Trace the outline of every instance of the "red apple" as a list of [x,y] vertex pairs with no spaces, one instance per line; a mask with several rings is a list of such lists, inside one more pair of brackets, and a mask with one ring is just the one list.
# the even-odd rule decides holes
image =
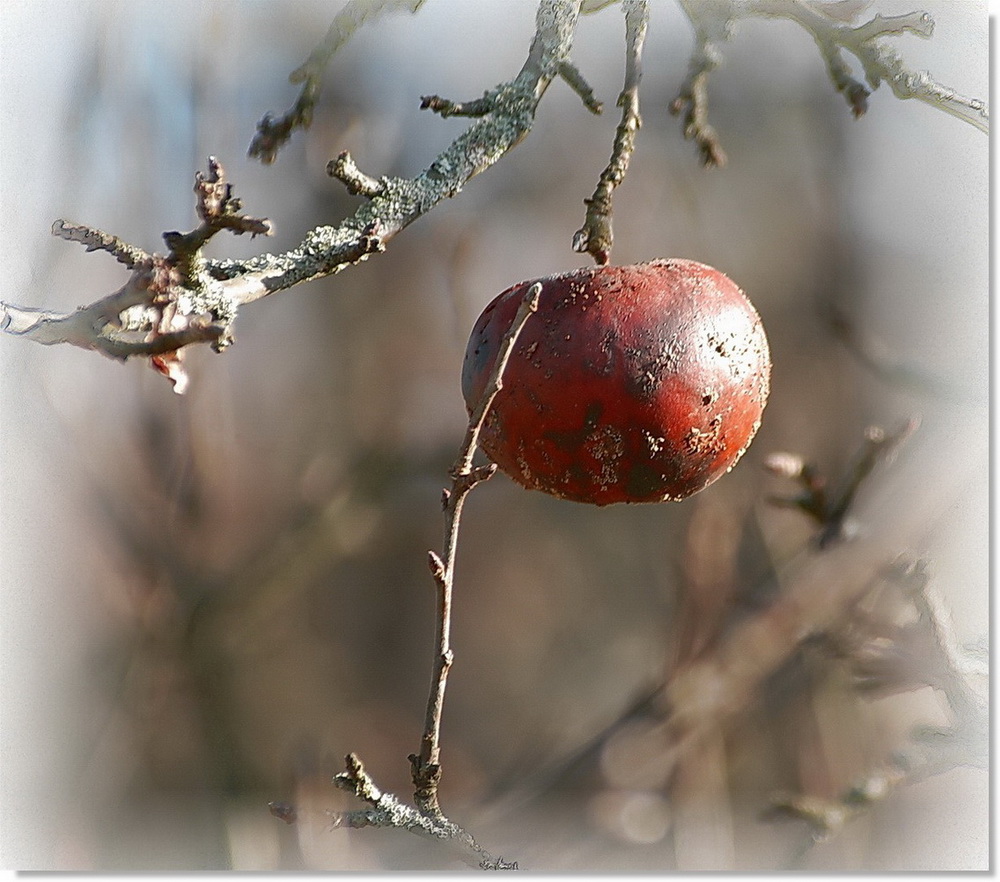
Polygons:
[[585,268],[515,285],[494,298],[478,319],[468,343],[462,377],[463,394],[470,413],[482,395],[498,351],[527,287],[537,280],[542,284],[538,311],[527,320],[503,374],[503,381],[480,434],[480,447],[505,472],[522,485],[566,499],[600,505],[621,502],[679,501],[701,490],[733,467],[756,434],[769,391],[770,355],[759,314],[736,284],[716,269],[690,260],[670,259],[635,265]]

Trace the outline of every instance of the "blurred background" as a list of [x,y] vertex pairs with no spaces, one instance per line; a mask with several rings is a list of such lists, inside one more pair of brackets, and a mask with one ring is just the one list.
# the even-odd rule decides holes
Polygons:
[[[628,177],[615,196],[616,263],[682,256],[713,264],[736,280],[759,308],[774,358],[771,397],[759,435],[738,469],[684,504],[590,508],[521,490],[502,474],[474,492],[466,508],[458,560],[452,670],[444,719],[442,805],[490,850],[537,870],[986,869],[988,818],[987,772],[961,765],[892,793],[827,841],[815,843],[807,824],[762,813],[778,790],[835,798],[907,743],[911,727],[950,722],[940,692],[919,685],[860,691],[847,658],[823,645],[802,645],[696,753],[664,772],[655,694],[683,662],[719,647],[732,622],[757,615],[783,596],[785,568],[814,533],[805,517],[767,501],[795,489],[761,468],[767,454],[791,450],[836,479],[847,471],[868,426],[923,420],[897,460],[876,473],[859,496],[858,530],[879,529],[871,581],[900,554],[923,559],[958,648],[984,660],[988,633],[988,138],[965,123],[879,88],[859,122],[830,84],[812,38],[788,21],[742,22],[710,84],[710,114],[731,162],[706,172],[668,109],[686,74],[694,33],[676,2],[653,0],[641,94],[644,123]],[[244,308],[229,352],[190,352],[191,391],[182,398],[143,363],[118,364],[81,350],[0,337],[1,862],[7,867],[68,870],[423,869],[454,865],[431,845],[393,830],[330,831],[326,812],[356,807],[328,782],[355,750],[382,787],[409,797],[409,753],[417,751],[431,667],[434,595],[425,557],[443,538],[439,494],[466,427],[458,378],[467,335],[483,306],[509,284],[581,265],[569,243],[612,146],[623,67],[623,18],[616,7],[581,19],[573,56],[607,110],[595,118],[561,81],[549,88],[527,141],[363,265]],[[471,99],[519,70],[534,30],[535,0],[431,0],[415,15],[392,15],[362,30],[333,58],[311,130],[296,134],[270,168],[245,157],[258,119],[288,109],[298,93],[286,80],[325,32],[339,3],[8,1],[0,14],[3,300],[66,311],[119,288],[126,273],[110,258],[48,236],[55,217],[98,226],[148,250],[162,249],[162,231],[193,227],[192,179],[211,153],[222,161],[248,213],[273,220],[271,241],[216,237],[212,256],[288,250],[314,225],[341,221],[358,203],[324,173],[327,160],[348,148],[368,174],[415,175],[465,127],[418,110],[421,94]],[[896,38],[903,59],[963,94],[988,97],[988,19],[983,2],[923,2],[938,22],[933,39]],[[269,800],[295,802],[303,820],[288,827],[268,814]],[[911,3],[877,0],[872,13],[907,13]],[[887,628],[909,609],[898,603],[879,620]]]

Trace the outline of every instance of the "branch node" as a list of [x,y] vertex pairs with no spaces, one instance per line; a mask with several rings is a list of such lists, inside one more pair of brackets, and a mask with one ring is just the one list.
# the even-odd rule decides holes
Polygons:
[[919,426],[920,419],[913,416],[890,434],[878,426],[869,426],[864,433],[864,441],[853,465],[835,492],[830,492],[827,477],[821,474],[815,465],[805,462],[799,455],[783,452],[771,454],[765,462],[765,468],[776,476],[795,480],[802,488],[800,493],[791,497],[770,497],[769,501],[775,505],[802,510],[822,528],[816,539],[819,548],[825,548],[834,542],[847,538],[850,532],[847,516],[858,493],[872,472],[878,465],[892,461],[900,446]]
[[296,807],[290,803],[273,801],[268,803],[268,807],[271,815],[290,825],[296,823],[298,816]]
[[439,583],[443,581],[445,577],[446,571],[444,563],[439,555],[434,550],[428,551],[428,562],[431,573],[434,579]]
[[454,102],[437,95],[429,95],[421,97],[420,109],[428,109],[444,118],[453,116],[470,117],[483,117],[492,111],[495,106],[495,95],[487,91],[481,98],[466,102]]
[[359,169],[349,151],[344,150],[334,159],[327,164],[327,174],[341,181],[351,195],[360,195],[370,199],[386,194],[387,189],[387,182],[385,178],[376,179],[364,173]]
[[359,245],[361,249],[363,258],[371,254],[384,252],[386,248],[383,233],[383,224],[376,218],[364,227],[359,238]]
[[570,87],[581,99],[588,110],[597,116],[603,112],[603,104],[595,96],[592,89],[576,66],[568,60],[563,60],[559,65],[559,74]]
[[[491,462],[474,469],[471,474],[472,481],[477,484],[490,479],[496,472],[498,467],[495,463]],[[501,386],[502,389],[502,381]]]
[[270,221],[266,219],[247,216],[242,214],[242,202],[233,194],[233,185],[227,181],[225,170],[217,158],[213,156],[208,156],[208,173],[196,172],[194,191],[197,197],[196,210],[205,228],[205,240],[216,232],[225,229],[237,235],[248,233],[253,237],[260,235],[271,235],[272,229]]

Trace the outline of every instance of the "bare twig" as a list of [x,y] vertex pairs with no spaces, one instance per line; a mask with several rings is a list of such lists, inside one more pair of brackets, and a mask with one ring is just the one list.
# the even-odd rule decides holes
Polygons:
[[846,536],[846,518],[858,492],[868,477],[879,464],[891,459],[905,440],[918,428],[920,421],[915,417],[905,422],[895,431],[888,434],[878,426],[870,426],[865,433],[865,439],[853,465],[844,478],[841,486],[832,494],[828,492],[829,486],[826,478],[814,464],[805,462],[798,455],[782,452],[769,455],[764,466],[775,475],[796,480],[803,488],[799,494],[791,498],[775,496],[769,499],[773,504],[800,509],[818,523],[822,529],[816,539],[818,547],[822,548]]
[[895,50],[880,42],[881,37],[910,33],[927,39],[933,34],[934,20],[928,13],[919,11],[896,16],[875,15],[870,21],[856,26],[841,22],[802,0],[741,0],[740,8],[743,14],[788,18],[803,27],[813,36],[827,65],[832,81],[845,96],[855,116],[861,116],[867,108],[868,90],[852,76],[842,56],[842,49],[854,54],[861,63],[869,86],[875,90],[882,81],[886,81],[898,99],[915,98],[969,123],[985,133],[989,131],[989,112],[984,101],[963,96],[933,80],[928,73],[909,69]]
[[722,61],[721,44],[729,39],[732,13],[729,0],[682,0],[682,6],[695,28],[696,42],[689,64],[689,73],[677,97],[670,106],[669,111],[676,116],[686,109],[684,120],[684,138],[694,140],[699,149],[703,165],[707,167],[722,167],[726,162],[726,155],[719,143],[717,134],[708,121],[707,77]]
[[[476,467],[473,463],[481,430],[493,401],[503,385],[502,375],[524,325],[537,308],[543,285],[536,283],[526,291],[513,320],[502,341],[497,358],[482,396],[471,414],[459,456],[450,470],[452,485],[441,494],[445,517],[445,536],[442,556],[430,551],[429,560],[438,595],[434,665],[420,752],[409,756],[414,787],[414,807],[408,806],[392,794],[381,791],[365,770],[357,754],[349,754],[346,759],[346,771],[334,777],[334,784],[368,803],[372,809],[330,814],[332,826],[357,828],[370,826],[398,828],[440,840],[470,866],[485,869],[518,869],[518,864],[490,854],[466,831],[448,819],[441,810],[438,798],[438,787],[441,776],[441,725],[447,678],[453,659],[450,638],[454,568],[463,504],[470,491],[494,474],[497,467],[492,463]],[[288,823],[295,823],[299,814],[297,807],[284,802],[273,802],[270,807],[272,814]]]
[[376,179],[362,172],[358,167],[348,151],[342,151],[335,160],[331,160],[327,166],[327,174],[341,181],[352,195],[359,195],[369,199],[373,199],[384,194],[389,186],[386,179]]
[[[863,24],[852,23],[868,4],[845,0],[839,3],[819,3],[808,0],[680,0],[695,29],[696,40],[687,79],[670,109],[675,115],[684,111],[684,135],[697,143],[704,165],[724,165],[726,158],[714,129],[708,123],[706,77],[722,62],[722,45],[729,39],[735,21],[753,16],[784,18],[795,22],[814,38],[835,88],[843,94],[856,119],[866,113],[870,92],[886,81],[898,99],[915,98],[989,133],[989,114],[985,101],[964,96],[932,79],[927,72],[910,69],[895,50],[885,44],[882,38],[910,33],[927,39],[933,33],[934,21],[925,11],[887,17],[878,15]],[[867,86],[854,77],[843,53],[852,53],[862,65]]]
[[306,62],[288,76],[292,84],[303,83],[300,93],[291,109],[281,117],[275,118],[268,112],[258,124],[258,130],[248,150],[248,155],[258,158],[265,164],[273,164],[279,151],[296,129],[307,128],[311,125],[314,109],[322,88],[322,77],[333,54],[362,26],[370,20],[392,11],[408,11],[414,14],[426,0],[350,0],[336,16],[322,42],[315,48]]
[[412,767],[416,804],[425,815],[441,817],[437,794],[441,771],[440,758],[440,729],[447,678],[453,659],[450,643],[450,628],[455,559],[461,515],[465,499],[474,487],[494,474],[496,466],[492,463],[482,467],[473,467],[473,460],[481,430],[494,399],[502,387],[502,375],[520,333],[531,314],[537,310],[542,284],[536,283],[527,290],[510,327],[505,336],[482,397],[471,414],[465,438],[458,458],[450,471],[452,482],[451,490],[445,490],[442,498],[445,516],[445,542],[442,556],[430,551],[430,568],[438,589],[437,628],[437,649],[420,752],[409,757]]
[[622,118],[617,130],[609,163],[601,175],[593,195],[585,200],[587,207],[584,226],[574,234],[573,249],[578,252],[589,253],[599,265],[608,264],[613,243],[612,214],[612,195],[614,190],[624,179],[635,144],[636,135],[641,125],[638,90],[641,79],[641,56],[648,22],[649,12],[647,0],[623,0],[626,28],[626,68],[624,86],[617,103],[622,109]]
[[563,79],[581,99],[588,110],[598,116],[603,110],[603,104],[595,96],[591,88],[577,67],[567,60],[560,65],[559,72]]
[[475,118],[484,116],[492,110],[493,100],[488,92],[483,97],[465,102],[455,102],[437,95],[422,96],[420,108],[430,110],[445,118],[456,116]]

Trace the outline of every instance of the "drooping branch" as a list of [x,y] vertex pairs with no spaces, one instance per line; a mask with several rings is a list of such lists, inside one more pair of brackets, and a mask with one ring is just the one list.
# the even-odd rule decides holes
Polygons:
[[895,50],[879,41],[883,37],[911,33],[926,39],[932,36],[935,21],[928,13],[918,11],[896,16],[875,15],[870,21],[856,26],[838,20],[823,12],[822,7],[799,0],[740,0],[744,14],[787,18],[797,23],[812,35],[820,49],[834,84],[844,94],[856,117],[866,111],[868,92],[864,86],[853,78],[842,56],[842,49],[852,53],[861,63],[869,86],[875,90],[882,81],[886,81],[898,99],[915,98],[967,122],[985,133],[989,132],[989,116],[986,104],[981,99],[968,98],[933,80],[928,73],[911,70]]
[[[373,177],[362,172],[346,152],[329,164],[328,172],[366,202],[340,224],[315,227],[297,248],[282,254],[264,254],[245,260],[203,258],[203,242],[223,228],[235,233],[267,234],[269,222],[243,216],[229,184],[218,176],[210,159],[208,176],[196,179],[201,227],[187,234],[166,233],[167,255],[152,254],[100,230],[57,221],[53,233],[96,250],[105,250],[134,273],[120,291],[70,314],[0,303],[0,330],[45,343],[65,342],[121,358],[152,355],[152,365],[170,376],[179,392],[184,386],[179,355],[187,345],[208,341],[219,351],[232,342],[232,325],[240,306],[304,282],[332,274],[382,251],[395,235],[447,198],[455,196],[472,177],[494,164],[531,131],[537,106],[553,78],[563,78],[595,114],[602,107],[570,56],[578,16],[613,4],[604,0],[539,0],[535,37],[519,74],[472,101],[460,102],[426,95],[421,105],[444,116],[464,116],[474,122],[416,178]],[[852,27],[834,16],[854,18],[858,3],[816,4],[801,0],[682,0],[697,32],[690,74],[672,110],[686,109],[685,132],[697,142],[707,164],[721,164],[725,158],[707,118],[706,75],[719,63],[731,21],[751,15],[790,18],[811,32],[822,49],[835,81],[859,110],[863,97],[841,58],[841,49],[856,53],[873,88],[884,78],[899,97],[917,97],[986,129],[987,111],[982,101],[964,98],[905,67],[879,38],[908,31],[929,37],[933,22],[922,13],[874,20]],[[611,197],[626,173],[640,123],[638,99],[641,54],[648,16],[648,0],[621,0],[626,20],[626,76],[619,102],[622,112],[609,161],[588,204],[584,225],[574,237],[574,248],[591,254],[599,264],[609,261],[612,244]],[[259,156],[270,157],[293,127],[306,123],[318,91],[321,73],[335,50],[367,19],[395,9],[415,10],[422,0],[351,0],[336,18],[325,39],[292,78],[305,83],[299,109],[283,122],[263,125],[256,144]],[[125,301],[127,312],[114,312],[114,306]]]

